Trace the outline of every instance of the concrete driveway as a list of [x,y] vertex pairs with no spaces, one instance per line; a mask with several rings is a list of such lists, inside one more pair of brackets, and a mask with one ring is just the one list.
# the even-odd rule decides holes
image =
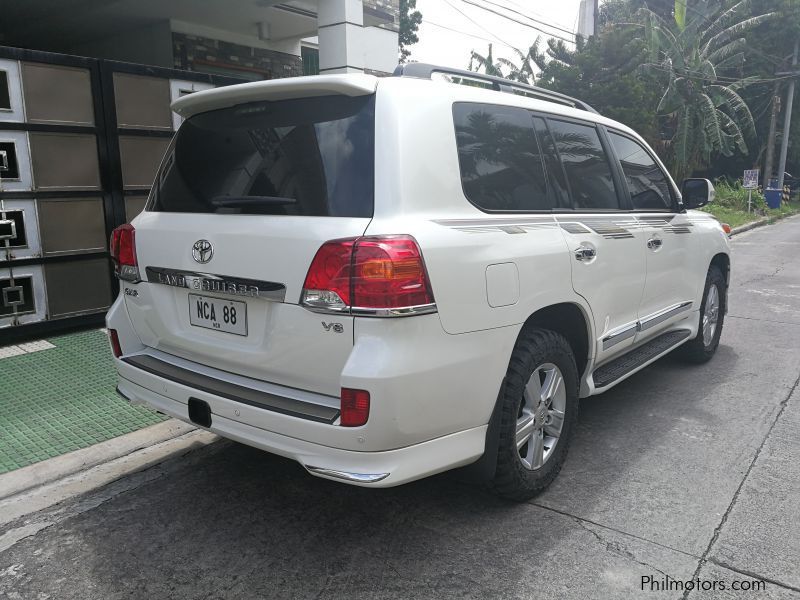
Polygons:
[[[800,599],[800,346],[800,217],[736,236],[730,308],[717,357],[708,365],[692,368],[668,357],[604,395],[583,401],[581,422],[565,468],[551,489],[528,504],[508,504],[447,474],[392,490],[363,490],[312,478],[294,463],[227,442],[216,443],[1,527],[0,597],[15,598],[367,598],[749,598]],[[733,585],[756,588],[735,592]]]

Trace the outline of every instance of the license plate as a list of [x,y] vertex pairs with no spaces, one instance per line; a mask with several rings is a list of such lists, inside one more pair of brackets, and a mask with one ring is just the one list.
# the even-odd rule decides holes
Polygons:
[[247,336],[247,306],[245,302],[209,297],[193,294],[189,294],[189,313],[191,325],[242,336]]

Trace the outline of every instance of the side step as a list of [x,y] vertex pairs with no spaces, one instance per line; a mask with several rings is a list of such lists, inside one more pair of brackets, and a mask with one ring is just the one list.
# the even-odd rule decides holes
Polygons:
[[690,330],[678,330],[662,334],[654,339],[603,365],[593,372],[593,377],[595,388],[601,388],[606,387],[635,370],[641,366],[687,338],[690,334]]

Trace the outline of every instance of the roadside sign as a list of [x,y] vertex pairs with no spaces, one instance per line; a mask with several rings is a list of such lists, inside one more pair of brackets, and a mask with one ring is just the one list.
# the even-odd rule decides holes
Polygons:
[[758,187],[759,174],[759,170],[757,169],[755,170],[745,170],[743,180],[743,187],[746,189],[754,189]]

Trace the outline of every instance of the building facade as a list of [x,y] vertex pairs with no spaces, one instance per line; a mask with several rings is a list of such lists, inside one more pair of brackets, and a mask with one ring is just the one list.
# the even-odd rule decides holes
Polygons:
[[118,289],[107,251],[111,229],[132,219],[142,210],[159,163],[181,120],[168,107],[175,98],[208,88],[247,81],[329,73],[367,72],[382,75],[392,72],[398,57],[399,0],[203,0],[27,0],[4,12],[0,25],[0,342],[69,325],[100,323]]

